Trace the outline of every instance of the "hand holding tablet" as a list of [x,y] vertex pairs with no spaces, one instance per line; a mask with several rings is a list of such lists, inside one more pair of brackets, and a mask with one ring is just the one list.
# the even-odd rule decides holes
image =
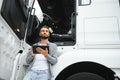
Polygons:
[[34,54],[38,54],[42,51],[43,51],[47,50],[49,54],[49,46],[32,46],[33,52]]

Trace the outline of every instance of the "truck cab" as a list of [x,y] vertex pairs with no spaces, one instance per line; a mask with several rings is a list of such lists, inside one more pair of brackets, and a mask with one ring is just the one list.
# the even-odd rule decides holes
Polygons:
[[[52,80],[108,80],[119,80],[120,74],[120,66],[119,62],[120,58],[120,0],[0,0],[0,56],[0,80],[22,80],[26,73],[26,71],[29,65],[26,62],[26,56],[30,49],[33,44],[39,41],[39,30],[42,25],[46,24],[50,26],[50,36],[49,41],[54,42],[58,47],[58,60],[57,64],[53,65],[53,69],[54,77],[52,77]],[[35,7],[37,5],[40,7]]]

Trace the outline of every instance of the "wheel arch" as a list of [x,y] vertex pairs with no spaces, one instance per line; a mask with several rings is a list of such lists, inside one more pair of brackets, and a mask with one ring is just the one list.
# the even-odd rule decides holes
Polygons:
[[93,73],[98,75],[104,78],[106,79],[104,80],[114,80],[114,78],[115,72],[113,71],[109,68],[101,64],[94,62],[84,61],[86,62],[80,62],[72,64],[62,70],[58,75],[55,80],[65,80],[69,77],[77,73],[86,72]]

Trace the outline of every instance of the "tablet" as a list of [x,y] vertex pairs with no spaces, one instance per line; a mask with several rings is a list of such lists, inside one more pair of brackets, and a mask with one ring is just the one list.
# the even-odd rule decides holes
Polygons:
[[39,54],[36,50],[37,47],[39,47],[45,50],[47,47],[48,51],[49,54],[49,46],[32,46],[33,52],[35,54]]

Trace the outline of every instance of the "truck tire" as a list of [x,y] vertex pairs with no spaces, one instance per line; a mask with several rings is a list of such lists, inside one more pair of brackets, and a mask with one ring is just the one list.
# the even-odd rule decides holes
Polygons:
[[82,73],[78,73],[74,74],[66,79],[67,80],[106,80],[104,78],[96,74],[87,72],[80,72]]

